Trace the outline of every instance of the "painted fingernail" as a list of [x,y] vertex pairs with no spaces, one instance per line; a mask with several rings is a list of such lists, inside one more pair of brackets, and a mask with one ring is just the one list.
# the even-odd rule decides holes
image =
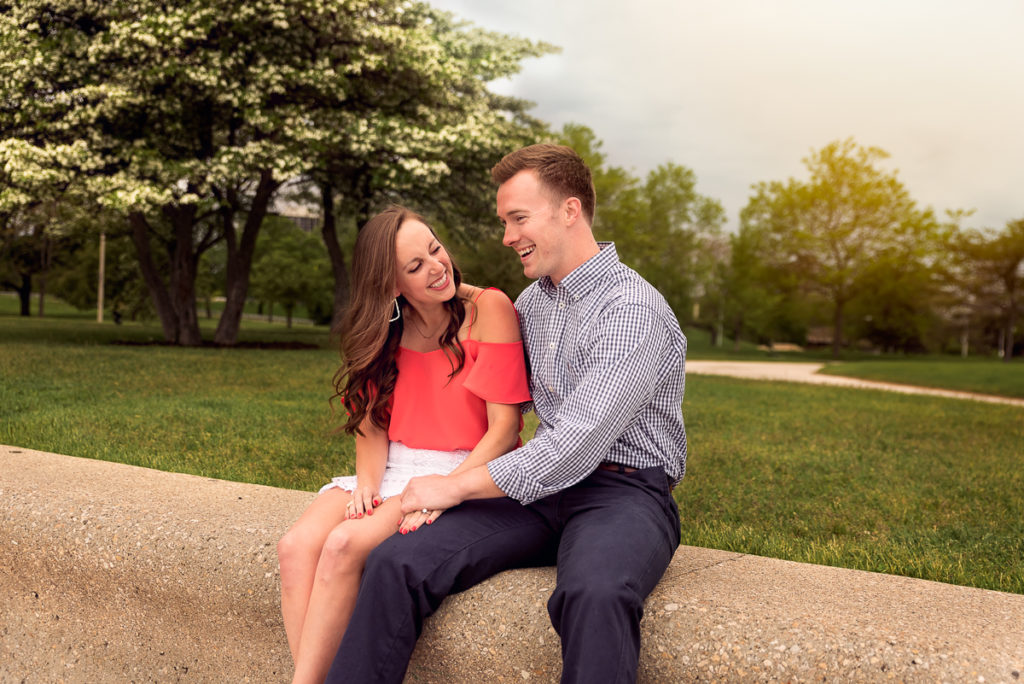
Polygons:
[[432,522],[432,520],[428,519],[426,522],[427,525],[430,525]]
[[381,502],[380,499],[374,499],[373,504],[376,505],[380,505]]
[[358,518],[362,518],[363,517],[363,513],[359,513],[357,516]]
[[417,527],[418,526],[413,526],[412,528],[411,526],[411,531],[416,531]]

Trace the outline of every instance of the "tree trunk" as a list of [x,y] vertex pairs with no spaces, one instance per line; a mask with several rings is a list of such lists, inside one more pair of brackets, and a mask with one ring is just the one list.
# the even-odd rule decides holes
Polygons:
[[257,237],[271,199],[279,184],[274,180],[271,170],[263,170],[242,232],[241,240],[237,240],[234,222],[235,206],[224,212],[224,229],[227,248],[226,281],[225,288],[226,301],[214,337],[214,342],[219,345],[234,345],[237,340],[249,284],[252,263]]
[[842,345],[843,323],[845,301],[838,299],[835,304],[833,327],[832,355],[835,360],[839,358]]
[[338,239],[334,206],[334,190],[330,183],[321,183],[320,188],[323,214],[322,235],[329,255],[334,279],[334,293],[332,323],[331,329],[336,332],[346,309],[350,295],[347,268],[344,255],[341,249]]
[[52,258],[51,242],[42,229],[40,229],[42,244],[41,250],[40,267],[38,282],[39,297],[38,306],[38,315],[41,319],[45,313],[46,282],[48,272]]
[[27,317],[31,317],[31,274],[21,273],[21,283],[16,288],[19,297],[20,309],[20,316]]
[[199,326],[195,283],[197,274],[198,258],[194,247],[195,205],[165,207],[165,213],[171,220],[175,237],[173,249],[170,253],[170,290],[171,302],[177,316],[178,329],[176,343],[183,346],[201,346],[202,342]]
[[147,220],[144,215],[138,212],[133,212],[129,217],[129,223],[132,230],[132,237],[138,259],[141,272],[150,294],[160,320],[165,340],[173,343],[177,342],[178,323],[176,314],[166,287],[158,272],[152,257],[149,238],[150,228]]
[[1016,303],[1015,298],[1011,296],[1010,300],[1010,304],[1005,323],[1005,332],[1004,336],[1005,342],[1005,353],[1003,357],[1003,362],[1008,362],[1012,360],[1014,349],[1014,329],[1016,322]]

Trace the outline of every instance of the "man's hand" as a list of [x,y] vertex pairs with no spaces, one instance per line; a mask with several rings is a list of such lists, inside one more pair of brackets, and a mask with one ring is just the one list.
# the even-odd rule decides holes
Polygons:
[[450,508],[462,502],[462,498],[454,478],[438,475],[430,475],[411,478],[401,495],[401,511],[405,514],[426,509],[430,511]]

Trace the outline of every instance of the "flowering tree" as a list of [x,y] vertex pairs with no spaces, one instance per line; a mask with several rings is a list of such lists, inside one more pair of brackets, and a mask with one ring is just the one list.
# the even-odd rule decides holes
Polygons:
[[[232,0],[104,2],[85,0],[23,0],[0,5],[0,164],[20,181],[0,190],[0,207],[32,200],[33,188],[62,183],[86,200],[120,212],[129,223],[141,268],[168,341],[189,345],[201,343],[194,293],[199,256],[219,241],[226,243],[225,307],[213,341],[230,345],[237,337],[258,232],[276,190],[284,181],[307,172],[325,187],[344,187],[347,197],[367,202],[379,188],[437,182],[451,170],[445,163],[498,138],[512,123],[500,114],[485,86],[488,79],[508,73],[517,59],[541,49],[524,42],[481,41],[422,4],[398,0]],[[153,249],[167,251],[168,273],[160,273]]]
[[311,150],[313,165],[304,176],[316,189],[323,217],[322,233],[331,261],[335,284],[334,311],[337,322],[349,297],[347,268],[339,240],[339,222],[361,226],[387,202],[403,202],[443,224],[457,239],[470,240],[482,223],[493,224],[493,193],[488,169],[508,152],[542,137],[544,125],[525,114],[531,103],[489,92],[488,82],[517,73],[523,59],[553,51],[551,46],[480,29],[457,21],[451,14],[420,4],[405,7],[399,26],[369,36],[366,49],[377,61],[351,82],[351,95],[337,107],[309,107],[323,136]]

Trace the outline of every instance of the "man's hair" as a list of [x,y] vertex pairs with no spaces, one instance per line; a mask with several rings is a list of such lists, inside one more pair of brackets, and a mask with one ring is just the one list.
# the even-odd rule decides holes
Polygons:
[[543,186],[548,190],[560,201],[570,197],[579,199],[584,217],[589,224],[593,224],[596,201],[596,195],[590,170],[580,156],[569,146],[551,144],[535,144],[515,151],[507,155],[491,169],[492,180],[500,186],[521,171],[534,170]]

